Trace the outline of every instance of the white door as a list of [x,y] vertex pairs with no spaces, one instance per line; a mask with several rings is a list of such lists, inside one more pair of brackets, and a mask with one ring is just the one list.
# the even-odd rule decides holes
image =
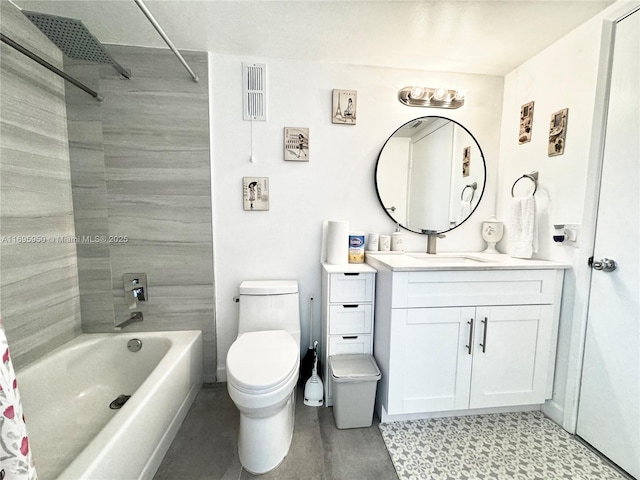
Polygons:
[[[640,478],[640,246],[639,220],[640,216],[640,101],[638,92],[640,88],[639,66],[640,56],[640,11],[617,23],[602,176],[594,254],[595,262],[608,258],[617,261],[617,269],[609,272],[604,270],[594,271],[592,275],[584,361],[578,413],[577,434],[635,477]],[[606,262],[601,262],[597,267],[606,267]]]

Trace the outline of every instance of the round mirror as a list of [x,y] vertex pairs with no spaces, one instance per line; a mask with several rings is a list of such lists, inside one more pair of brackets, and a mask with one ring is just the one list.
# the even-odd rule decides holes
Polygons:
[[472,213],[480,202],[484,191],[486,178],[486,166],[484,156],[479,144],[470,132],[462,125],[450,119],[437,116],[426,116],[409,121],[396,130],[385,143],[378,157],[375,173],[376,186],[378,197],[387,214],[400,226],[414,233],[445,232],[462,224]]

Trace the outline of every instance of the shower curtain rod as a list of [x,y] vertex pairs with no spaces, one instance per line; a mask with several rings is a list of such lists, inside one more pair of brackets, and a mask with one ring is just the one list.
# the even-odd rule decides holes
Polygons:
[[134,0],[134,1],[142,11],[150,22],[154,27],[165,42],[173,52],[178,58],[185,68],[189,73],[195,82],[199,81],[198,77],[190,67],[181,54],[174,45],[168,37],[162,28],[144,4],[142,0]]
[[45,60],[24,47],[0,32],[0,40],[36,62],[84,91],[92,96],[99,101],[103,101],[103,97],[74,78],[70,76]]

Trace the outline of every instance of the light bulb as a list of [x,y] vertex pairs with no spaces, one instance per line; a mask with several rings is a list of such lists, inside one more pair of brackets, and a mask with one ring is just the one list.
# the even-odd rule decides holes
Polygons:
[[465,96],[465,92],[461,90],[456,90],[454,97],[454,100],[459,101],[464,100]]
[[417,87],[412,87],[411,91],[410,92],[410,97],[415,99],[419,99],[423,97],[425,92],[425,91],[423,87],[415,86]]
[[434,90],[433,96],[432,98],[439,101],[445,101],[448,95],[448,91],[442,88],[438,88]]

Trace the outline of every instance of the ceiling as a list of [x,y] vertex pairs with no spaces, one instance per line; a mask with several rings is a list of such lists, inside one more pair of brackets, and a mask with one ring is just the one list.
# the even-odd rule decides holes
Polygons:
[[[146,5],[178,49],[202,50],[259,58],[266,57],[388,67],[498,75],[504,75],[614,2],[595,0],[505,0],[365,1],[351,0],[229,1],[207,0],[144,0]],[[12,0],[19,8],[80,19],[101,42],[156,47],[167,47],[133,0]]]

